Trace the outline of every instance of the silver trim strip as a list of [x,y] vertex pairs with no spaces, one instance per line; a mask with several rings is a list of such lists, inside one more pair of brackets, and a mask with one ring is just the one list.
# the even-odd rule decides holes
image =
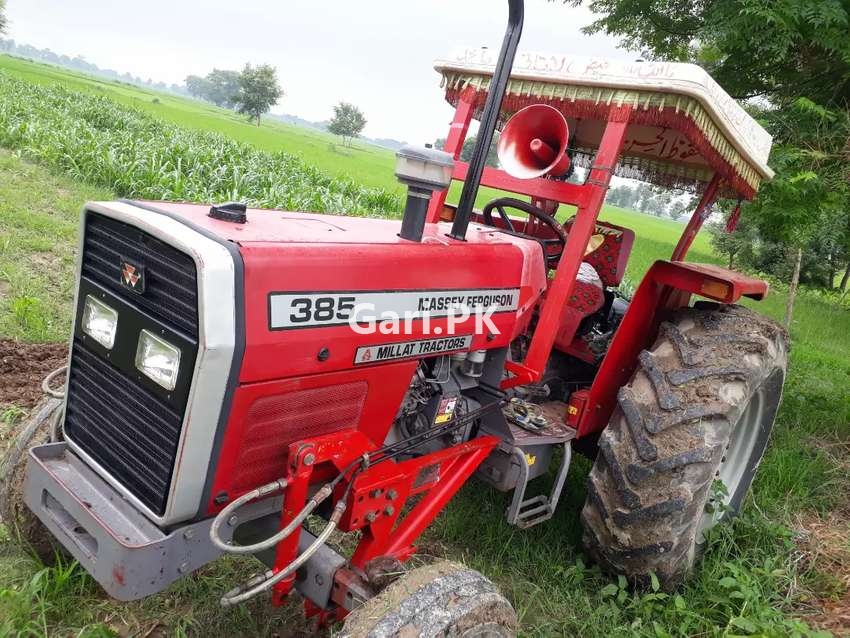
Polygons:
[[148,518],[161,526],[168,526],[194,517],[199,510],[230,370],[233,362],[236,336],[236,269],[231,255],[225,247],[172,218],[122,202],[92,202],[87,204],[81,217],[77,266],[77,283],[74,299],[75,311],[78,303],[86,209],[137,227],[191,256],[197,265],[199,293],[199,322],[198,351],[167,501],[164,514],[159,516],[142,503],[72,440],[66,437],[69,447]]

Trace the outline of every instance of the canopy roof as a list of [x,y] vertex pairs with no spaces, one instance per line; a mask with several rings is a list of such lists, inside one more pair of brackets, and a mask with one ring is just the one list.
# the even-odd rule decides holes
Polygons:
[[[568,120],[575,165],[589,167],[598,146],[607,120],[628,117],[629,124],[625,145],[615,174],[673,187],[696,189],[718,172],[723,178],[723,195],[753,198],[762,179],[770,179],[774,174],[767,164],[772,137],[698,65],[661,62],[634,62],[593,58],[518,53],[499,117],[501,125],[517,111],[530,104],[545,103],[557,108]],[[480,116],[494,70],[496,54],[486,49],[469,49],[453,57],[436,61],[435,69],[442,74],[447,100],[455,107],[462,95],[475,103],[475,118]]]

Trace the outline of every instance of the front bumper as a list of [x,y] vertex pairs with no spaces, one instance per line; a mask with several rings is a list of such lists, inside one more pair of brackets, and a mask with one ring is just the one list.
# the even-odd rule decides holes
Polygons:
[[[211,542],[209,535],[212,518],[165,532],[155,525],[118,492],[76,456],[66,443],[60,442],[30,448],[26,473],[24,499],[26,503],[52,534],[102,587],[112,597],[122,601],[137,600],[163,590],[176,580],[214,560],[222,554]],[[283,500],[282,496],[244,505],[232,525],[223,526],[220,533],[224,542],[252,543],[278,532]],[[325,609],[329,604],[335,573],[347,561],[329,547],[323,546],[297,571],[296,588],[316,605]],[[297,551],[304,552],[317,538],[306,529],[301,529]],[[269,568],[275,565],[275,551],[271,550],[255,556]]]
[[174,581],[217,558],[221,553],[209,540],[210,520],[194,523],[167,533],[156,526],[77,457],[64,442],[36,446],[30,450],[25,483],[25,502],[53,535],[113,598],[123,601],[136,600],[165,589]]

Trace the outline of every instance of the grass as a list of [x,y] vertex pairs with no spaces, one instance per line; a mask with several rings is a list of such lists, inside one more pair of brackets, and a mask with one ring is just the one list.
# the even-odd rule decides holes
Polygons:
[[[283,152],[301,159],[305,164],[331,176],[345,178],[367,187],[382,189],[397,196],[403,195],[406,189],[394,178],[395,156],[392,151],[356,140],[352,147],[342,147],[337,137],[324,132],[278,122],[267,118],[259,128],[233,111],[167,93],[100,78],[43,63],[0,54],[0,70],[11,78],[23,80],[30,84],[49,87],[59,86],[65,89],[105,98],[121,105],[133,107],[164,121],[198,131],[219,133],[230,139],[270,153]],[[657,240],[663,240],[681,226],[675,222],[655,218],[657,223],[647,222],[647,238],[651,235]],[[482,188],[476,203],[480,206],[503,193],[494,189]],[[609,221],[628,219],[631,212],[606,206]],[[695,249],[706,256],[711,254],[707,239],[701,236]],[[450,201],[457,201],[462,184],[455,182],[450,192]]]
[[0,152],[0,291],[0,335],[36,341],[57,341],[66,339],[71,321],[69,300],[73,294],[73,277],[67,276],[75,270],[79,212],[85,200],[96,200],[114,197],[109,191],[91,187],[80,186],[71,179],[47,172],[40,168],[22,161],[8,152]]
[[[713,546],[695,579],[675,597],[666,598],[659,592],[637,596],[620,588],[583,561],[577,514],[583,502],[588,461],[577,457],[570,475],[567,493],[554,521],[526,532],[504,524],[506,497],[474,482],[467,485],[429,531],[425,543],[429,552],[462,560],[492,576],[518,607],[526,636],[718,635],[750,625],[767,635],[792,635],[794,622],[789,615],[800,603],[800,594],[787,598],[793,582],[819,581],[813,571],[795,569],[792,514],[802,509],[830,510],[846,491],[846,478],[838,475],[811,439],[817,437],[847,439],[850,410],[842,392],[850,382],[850,367],[840,351],[850,351],[849,317],[831,313],[830,306],[803,296],[797,312],[791,374],[774,440],[757,479],[754,501],[742,519],[717,531]],[[151,629],[169,635],[268,635],[281,626],[304,626],[296,604],[275,611],[260,601],[248,607],[224,611],[217,606],[218,595],[253,569],[247,561],[230,560],[218,563],[142,602],[122,605],[105,600],[88,576],[68,564],[46,569],[8,547],[0,558],[0,634],[107,636],[143,634]],[[63,339],[70,325],[69,304],[77,215],[82,201],[109,195],[0,151],[0,224],[5,248],[0,257],[0,273],[18,272],[21,276],[4,277],[8,299],[31,298],[40,300],[35,321],[20,320],[5,298],[0,313],[0,333],[33,340]],[[671,232],[675,229],[650,217],[624,211],[613,211],[612,219],[638,229],[638,235]],[[633,276],[641,275],[635,264],[648,263],[671,250],[669,236],[657,255],[654,244],[637,241]],[[32,260],[46,250],[66,267],[50,278],[38,276]],[[21,418],[18,410],[3,415],[8,429]],[[765,305],[770,313],[784,309],[781,296]],[[826,343],[817,336],[830,334]]]
[[134,107],[165,121],[195,130],[219,133],[233,140],[248,144],[259,150],[273,153],[282,151],[300,158],[307,164],[331,176],[349,178],[364,186],[383,189],[398,195],[405,192],[394,177],[395,156],[392,151],[362,142],[354,142],[353,147],[341,147],[338,137],[329,134],[279,122],[266,118],[260,127],[248,122],[246,118],[234,112],[201,102],[169,94],[103,79],[41,63],[0,54],[0,69],[8,75],[32,84],[51,86],[59,85],[64,88],[107,98],[122,105]]
[[17,150],[42,164],[57,168],[83,182],[108,187],[121,197],[207,201],[239,200],[252,205],[291,210],[332,211],[388,216],[401,209],[400,199],[388,191],[367,188],[350,179],[330,177],[284,152],[270,153],[233,140],[220,134],[183,128],[160,120],[140,110],[120,105],[106,98],[68,90],[56,85],[46,87],[11,78],[0,71],[0,145]]
[[[525,532],[504,523],[506,497],[473,481],[467,485],[428,531],[423,543],[428,552],[462,560],[490,575],[517,606],[525,636],[807,635],[808,631],[795,617],[806,614],[815,599],[843,591],[833,575],[800,558],[800,512],[829,512],[842,505],[850,485],[826,444],[850,440],[850,404],[845,397],[850,381],[850,312],[804,291],[796,308],[790,373],[772,444],[761,468],[750,503],[741,518],[714,531],[710,551],[692,581],[673,597],[660,592],[634,593],[602,575],[582,558],[578,518],[589,462],[575,459],[564,500],[553,521]],[[254,567],[246,560],[223,560],[174,585],[167,591],[137,603],[118,604],[104,598],[92,580],[72,564],[43,568],[4,542],[0,547],[0,635],[194,635],[201,636],[272,635],[286,627],[305,628],[297,603],[274,611],[262,600],[245,607],[222,611],[216,602],[223,591],[245,578]],[[94,173],[68,177],[69,166],[39,154],[32,143],[20,145],[25,155],[63,170],[62,174],[27,162],[15,153],[0,150],[0,334],[35,341],[63,340],[70,329],[70,303],[78,210],[86,199],[112,198],[116,192]],[[602,217],[635,230],[638,237],[629,267],[629,277],[636,282],[654,259],[668,257],[682,224],[608,207]],[[784,294],[780,291],[757,307],[777,319],[784,313]],[[715,261],[706,237],[699,237],[691,254],[694,260]],[[0,426],[8,433],[21,419],[21,410],[6,410],[0,417]],[[104,102],[97,101],[97,107],[124,116]]]

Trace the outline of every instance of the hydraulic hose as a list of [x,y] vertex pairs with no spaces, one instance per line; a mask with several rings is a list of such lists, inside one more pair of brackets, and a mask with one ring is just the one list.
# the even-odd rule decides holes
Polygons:
[[292,574],[316,553],[325,543],[337,526],[346,508],[345,498],[336,503],[333,513],[327,525],[307,549],[284,568],[276,573],[272,570],[268,570],[264,573],[250,580],[245,584],[226,593],[221,599],[220,603],[222,607],[227,607],[242,603],[269,589]]
[[289,524],[274,535],[267,539],[251,545],[234,545],[224,541],[220,534],[220,529],[235,513],[241,507],[252,501],[285,489],[289,482],[282,478],[250,491],[236,499],[225,507],[215,518],[210,528],[210,539],[217,548],[227,553],[240,554],[250,554],[269,549],[293,533],[320,502],[329,495],[330,491],[323,488],[308,502],[302,510]]
[[67,365],[63,365],[47,375],[43,381],[41,386],[43,393],[57,399],[64,399],[65,395],[64,389],[60,390],[56,390],[51,387],[52,382],[60,375],[66,373],[67,369]]
[[62,403],[65,397],[65,392],[64,388],[58,390],[51,387],[54,380],[67,372],[67,365],[63,365],[49,373],[42,382],[41,387],[43,393],[53,399],[51,408],[52,412],[49,417],[49,442],[54,443],[60,440],[60,431],[63,414]]
[[337,502],[327,525],[308,548],[280,571],[268,570],[226,593],[219,602],[222,606],[227,607],[242,603],[269,589],[289,576],[314,555],[336,529],[347,507],[346,503],[355,478],[359,473],[371,465],[386,461],[417,446],[439,437],[464,425],[486,411],[502,404],[502,401],[496,401],[456,419],[450,424],[427,430],[404,441],[377,449],[374,460],[366,453],[351,463],[330,482],[324,485],[286,527],[267,539],[251,545],[240,546],[227,543],[221,539],[220,529],[241,507],[257,499],[285,489],[289,483],[284,479],[279,479],[244,494],[225,507],[214,519],[210,529],[210,539],[215,546],[225,552],[236,554],[251,554],[271,548],[292,534],[317,507],[332,494],[337,484],[352,472],[343,497]]

